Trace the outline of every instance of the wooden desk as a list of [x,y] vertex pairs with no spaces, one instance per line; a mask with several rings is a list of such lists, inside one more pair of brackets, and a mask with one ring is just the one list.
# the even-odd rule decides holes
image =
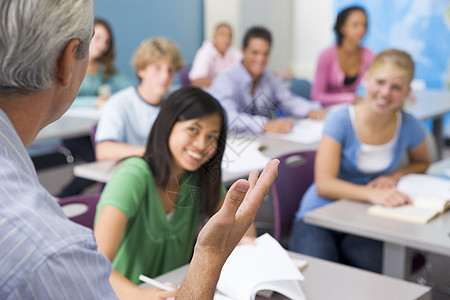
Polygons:
[[[289,256],[309,261],[306,269],[302,272],[306,279],[300,283],[307,299],[318,299],[323,300],[334,299],[358,300],[363,299],[368,300],[383,299],[387,300],[408,299],[431,299],[431,295],[430,288],[382,275],[335,263],[291,252],[289,252]],[[187,270],[187,265],[155,278],[161,282],[170,282],[176,284],[180,284]],[[141,287],[150,287],[146,284],[142,284]]]
[[442,157],[442,150],[445,143],[443,133],[443,116],[450,111],[450,91],[442,90],[424,90],[420,91],[414,91],[417,101],[416,103],[407,103],[404,109],[420,120],[433,119],[433,133],[438,145],[439,157]]
[[334,230],[379,240],[384,242],[383,251],[383,273],[395,277],[404,279],[411,269],[410,262],[410,249],[412,248],[450,256],[450,210],[442,215],[435,218],[425,225],[400,221],[388,218],[374,216],[367,214],[367,208],[372,204],[348,200],[338,200],[307,213],[304,219],[306,223]]

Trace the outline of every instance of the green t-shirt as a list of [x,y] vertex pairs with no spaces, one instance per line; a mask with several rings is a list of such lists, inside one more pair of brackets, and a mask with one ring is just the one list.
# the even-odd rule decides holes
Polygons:
[[136,284],[140,283],[137,277],[141,274],[152,277],[160,275],[188,263],[191,257],[195,240],[201,203],[197,177],[194,173],[186,172],[181,181],[177,201],[172,219],[168,220],[160,199],[153,175],[147,164],[142,158],[133,157],[125,160],[105,187],[97,206],[96,221],[104,204],[114,206],[125,214],[128,220],[121,243],[112,264],[114,269]]

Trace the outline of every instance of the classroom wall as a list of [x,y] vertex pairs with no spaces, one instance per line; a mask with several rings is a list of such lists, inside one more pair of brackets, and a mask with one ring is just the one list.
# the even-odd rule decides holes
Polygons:
[[[129,63],[132,55],[142,40],[150,36],[165,36],[177,43],[180,47],[184,60],[188,63],[192,62],[195,53],[205,38],[211,38],[215,25],[219,22],[228,21],[234,29],[233,46],[241,47],[242,35],[249,26],[263,24],[271,30],[274,36],[274,43],[269,68],[280,73],[291,69],[296,76],[313,80],[315,68],[320,51],[334,42],[334,36],[332,29],[338,9],[356,3],[363,4],[371,11],[378,9],[379,13],[370,17],[369,32],[366,43],[376,51],[389,46],[406,46],[406,50],[415,49],[413,56],[418,63],[417,75],[425,80],[427,88],[443,88],[450,83],[450,74],[442,71],[450,65],[450,59],[445,59],[446,52],[448,58],[450,35],[450,15],[444,11],[450,11],[448,0],[412,0],[395,2],[397,10],[400,5],[410,8],[409,15],[405,15],[404,22],[416,22],[414,36],[406,40],[403,34],[393,34],[389,29],[387,34],[379,34],[387,31],[375,24],[383,25],[386,18],[390,20],[401,19],[389,10],[384,14],[382,9],[391,0],[244,0],[167,0],[163,1],[151,0],[134,0],[130,1],[112,0],[97,0],[95,4],[96,16],[105,18],[112,24],[117,47],[117,65],[129,78],[134,79],[134,73]],[[430,57],[445,57],[436,63],[421,54],[418,50],[435,45],[427,51]],[[413,20],[424,13],[437,15],[434,19]],[[426,28],[436,28],[436,21],[446,30],[437,32]],[[385,35],[390,37],[379,42],[373,42],[374,38],[382,39]],[[422,14],[410,14],[418,10]],[[440,69],[437,73],[433,68]]]
[[312,81],[314,75],[319,54],[325,48],[333,43],[334,37],[332,29],[334,25],[334,20],[336,12],[334,0],[317,0],[313,1],[305,0],[293,0],[293,23],[292,54],[292,70],[296,76],[308,79]]
[[[280,72],[290,68],[296,76],[313,80],[318,56],[322,50],[335,42],[333,27],[338,10],[351,5],[363,5],[369,13],[369,30],[366,38],[362,43],[377,52],[390,47],[396,47],[410,52],[416,62],[416,79],[422,82],[421,86],[433,89],[450,88],[450,2],[446,0],[406,0],[402,1],[382,0],[284,0],[280,1],[270,0],[244,0],[238,5],[234,4],[231,9],[234,10],[234,19],[240,19],[235,30],[242,34],[248,24],[255,22],[263,23],[273,32],[275,41],[274,47],[283,47],[282,52],[272,51],[270,69]],[[205,13],[205,27],[209,27],[214,21],[214,16],[219,15],[225,6],[220,0],[205,0]]]
[[331,21],[333,14],[334,0],[317,0],[313,1],[307,0],[250,0],[242,1],[232,0],[230,5],[223,5],[223,0],[204,0],[205,30],[207,36],[211,36],[215,25],[220,21],[227,21],[231,23],[235,32],[234,45],[240,47],[243,35],[248,28],[253,25],[262,25],[266,27],[272,32],[274,41],[268,68],[280,73],[291,70],[296,76],[311,79],[315,71],[315,66],[319,51],[332,42]]
[[216,25],[221,22],[226,22],[232,25],[233,31],[233,46],[241,49],[243,36],[248,28],[255,26],[263,26],[269,29],[273,36],[273,43],[271,51],[271,55],[268,67],[273,70],[283,72],[291,69],[292,55],[291,38],[292,40],[292,18],[293,0],[247,0],[243,1],[235,0],[226,1],[226,6],[224,0],[204,0],[205,35],[208,39],[212,36]]
[[224,0],[203,0],[204,6],[204,33],[205,39],[211,39],[214,33],[216,25],[220,23],[227,23],[231,25],[233,32],[232,46],[240,48],[241,44],[242,29],[241,20],[241,15],[239,12],[240,0],[226,0],[226,5],[223,6]]
[[177,44],[180,48],[185,62],[191,62],[198,48],[201,44],[204,38],[203,33],[203,0],[185,0],[181,1],[177,0],[134,0],[130,1],[116,0],[95,0],[95,16],[104,18],[111,24],[114,35],[116,47],[116,63],[119,69],[125,73],[129,78],[137,82],[133,69],[130,65],[131,58],[141,41],[149,37],[156,36],[163,36],[168,38]]

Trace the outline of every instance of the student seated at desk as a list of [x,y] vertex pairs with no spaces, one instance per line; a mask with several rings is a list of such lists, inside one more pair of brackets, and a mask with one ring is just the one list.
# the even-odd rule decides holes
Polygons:
[[206,87],[210,86],[213,79],[221,72],[233,66],[237,63],[241,61],[242,57],[241,51],[231,46],[232,36],[232,31],[231,26],[225,23],[221,23],[217,25],[212,41],[205,41],[201,47],[197,52],[194,58],[191,70],[189,74],[189,78],[192,84],[197,86]]
[[146,141],[151,128],[160,110],[160,103],[167,94],[175,75],[184,65],[178,47],[170,41],[164,38],[151,38],[142,42],[133,57],[132,64],[140,83],[137,87],[130,87],[115,94],[108,100],[98,124],[95,140],[97,144],[95,150],[97,160],[118,160],[132,155],[140,156],[144,154]]
[[[134,285],[139,283],[138,276],[142,274],[152,277],[157,276],[188,263],[191,257],[199,224],[203,224],[221,205],[226,191],[221,181],[221,162],[225,146],[226,136],[225,114],[220,104],[209,94],[196,87],[184,87],[171,94],[164,103],[149,136],[146,151],[143,157],[130,157],[125,160],[105,187],[98,205],[94,230],[99,249],[111,260],[114,269],[110,279],[112,286],[120,297],[137,299],[141,297],[156,297],[161,290],[155,289],[143,290]],[[256,237],[256,230],[252,226],[245,238],[251,240]]]
[[[111,94],[130,86],[131,84],[127,78],[118,70],[114,64],[114,58],[115,54],[114,41],[111,28],[105,20],[97,18],[94,21],[94,33],[89,46],[89,58],[87,71],[74,102],[71,107],[74,108],[86,107],[93,108],[102,108]],[[95,160],[94,150],[89,136],[80,137],[63,140],[64,146],[68,148],[75,158],[76,163],[80,157],[81,161],[90,162]],[[65,197],[80,194],[85,189],[95,182],[77,177],[73,177],[57,194],[58,197]]]
[[[382,242],[313,226],[303,222],[303,217],[307,212],[327,204],[334,200],[343,198],[390,206],[398,206],[410,203],[409,197],[396,189],[397,182],[404,174],[425,172],[430,162],[425,136],[425,131],[421,123],[412,116],[401,109],[410,91],[410,84],[414,74],[414,62],[406,52],[390,48],[376,56],[364,78],[367,89],[364,99],[356,104],[331,112],[326,118],[322,137],[315,161],[315,181],[303,196],[291,235],[290,249],[297,252],[325,259],[349,264],[353,266],[381,273],[382,251]],[[399,167],[401,157],[406,151],[409,156],[409,163],[403,167]]]
[[246,33],[243,40],[243,61],[218,75],[210,87],[209,92],[220,101],[227,114],[229,131],[249,131],[256,134],[266,132],[287,133],[293,128],[293,122],[286,118],[278,118],[273,121],[272,117],[280,110],[286,115],[300,118],[307,117],[321,120],[325,115],[325,111],[321,110],[321,104],[294,95],[266,67],[268,62],[272,38],[270,32],[264,27],[252,27]]
[[103,107],[110,95],[130,86],[131,82],[120,72],[114,64],[115,53],[114,40],[110,25],[104,19],[96,18],[94,21],[94,33],[89,48],[89,59],[87,71],[74,102],[71,107]]
[[359,45],[367,32],[367,15],[364,9],[358,6],[352,6],[341,11],[338,15],[334,26],[334,30],[338,43],[322,51],[318,60],[315,77],[311,91],[311,100],[317,101],[326,106],[343,103],[350,103],[355,101],[355,93],[363,76],[370,64],[374,56],[373,52],[369,49]]

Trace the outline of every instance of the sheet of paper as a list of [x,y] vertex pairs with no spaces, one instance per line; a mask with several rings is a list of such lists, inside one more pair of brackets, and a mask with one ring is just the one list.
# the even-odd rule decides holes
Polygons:
[[269,234],[265,234],[256,239],[256,245],[243,245],[236,247],[223,267],[217,287],[218,291],[234,299],[248,299],[256,294],[258,289],[273,289],[295,300],[305,299],[299,281],[305,279],[292,261],[284,248],[273,238]]
[[293,128],[290,132],[286,134],[266,133],[266,135],[273,136],[280,139],[287,140],[299,143],[306,144],[310,144],[319,142],[321,138],[323,129],[323,121],[308,119],[302,119],[295,123]]
[[251,170],[262,170],[268,162],[269,162],[270,158],[262,154],[258,148],[260,145],[257,139],[253,140],[237,139],[231,139],[226,141],[227,142],[222,162],[222,170],[232,173],[237,173],[248,172]]
[[434,176],[423,174],[409,174],[402,177],[399,181],[397,185],[397,189],[402,192],[410,195],[425,196],[438,198],[445,199],[450,199],[450,180]]

